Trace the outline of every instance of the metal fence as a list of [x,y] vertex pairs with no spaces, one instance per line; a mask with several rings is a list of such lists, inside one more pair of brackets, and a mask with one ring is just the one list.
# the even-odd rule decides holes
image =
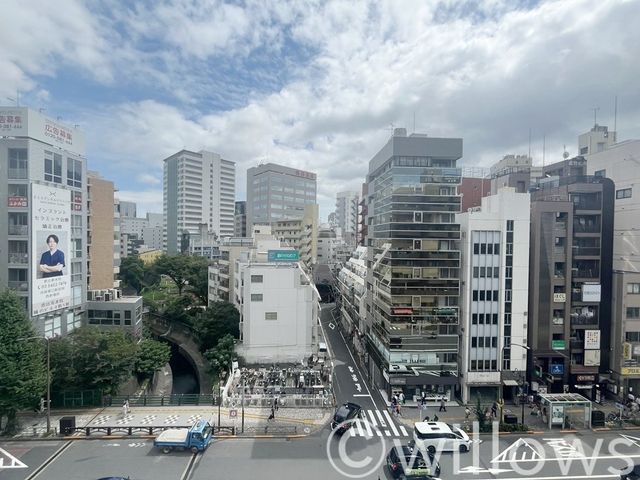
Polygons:
[[220,400],[219,396],[208,394],[174,394],[165,396],[153,395],[129,396],[106,396],[104,406],[121,406],[124,402],[128,400],[130,406],[181,406],[185,405],[200,406],[217,406]]

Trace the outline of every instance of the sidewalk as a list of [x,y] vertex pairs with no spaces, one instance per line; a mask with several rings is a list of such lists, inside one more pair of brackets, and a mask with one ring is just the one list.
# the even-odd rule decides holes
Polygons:
[[[51,412],[51,430],[57,434],[61,417],[75,416],[76,427],[101,427],[105,428],[146,427],[186,426],[191,425],[200,419],[207,419],[213,426],[218,426],[218,407],[207,406],[144,407],[134,406],[126,417],[124,416],[121,407],[115,407],[75,410],[55,410]],[[264,432],[265,426],[277,431],[279,427],[295,427],[296,434],[309,435],[322,429],[333,415],[333,409],[280,407],[275,413],[275,419],[268,420],[271,408],[248,408],[244,408],[244,424],[245,434]],[[46,414],[19,414],[18,418],[20,426],[18,434],[13,439],[39,438],[46,433]],[[242,409],[220,407],[220,427],[235,427],[238,434],[242,426]]]

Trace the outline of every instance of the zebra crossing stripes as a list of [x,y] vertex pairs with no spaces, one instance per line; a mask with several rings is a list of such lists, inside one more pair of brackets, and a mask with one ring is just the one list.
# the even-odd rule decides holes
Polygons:
[[364,410],[363,418],[356,420],[353,425],[349,430],[349,435],[353,437],[359,436],[362,437],[370,437],[375,435],[379,436],[396,437],[408,437],[409,434],[404,426],[396,424],[388,411],[368,410]]

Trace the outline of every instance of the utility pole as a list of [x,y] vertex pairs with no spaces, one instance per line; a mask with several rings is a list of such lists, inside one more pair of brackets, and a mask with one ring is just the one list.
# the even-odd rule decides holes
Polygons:
[[245,378],[241,371],[242,398],[241,396],[241,407],[242,411],[241,416],[242,416],[241,421],[241,433],[244,433],[244,426],[245,418],[244,405],[245,385]]

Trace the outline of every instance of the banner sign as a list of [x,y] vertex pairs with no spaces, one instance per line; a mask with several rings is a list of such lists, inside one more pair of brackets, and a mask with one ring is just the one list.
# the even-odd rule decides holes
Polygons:
[[300,256],[298,251],[294,250],[268,250],[268,262],[296,262],[300,260]]
[[584,349],[589,349],[591,350],[596,349],[600,349],[600,330],[584,330]]

